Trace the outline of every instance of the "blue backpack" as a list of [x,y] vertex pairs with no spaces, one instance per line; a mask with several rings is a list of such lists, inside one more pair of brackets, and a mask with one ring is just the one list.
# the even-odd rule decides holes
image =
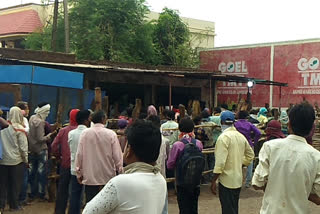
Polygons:
[[200,182],[205,165],[205,161],[204,156],[200,150],[196,145],[196,139],[191,139],[191,140],[190,144],[187,139],[182,139],[181,142],[185,143],[185,147],[177,163],[176,168],[176,184],[177,186],[181,186],[187,188],[193,188],[201,184],[200,183]]

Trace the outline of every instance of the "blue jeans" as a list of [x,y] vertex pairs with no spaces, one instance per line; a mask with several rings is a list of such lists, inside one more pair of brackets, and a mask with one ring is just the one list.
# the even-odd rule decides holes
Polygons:
[[250,185],[252,179],[253,173],[253,162],[251,162],[249,166],[247,168],[246,181],[246,185]]
[[27,167],[24,168],[23,182],[21,188],[21,190],[19,196],[19,201],[21,202],[25,201],[27,197],[28,181],[29,171]]
[[80,214],[80,213],[82,198],[83,185],[78,183],[77,178],[75,175],[71,175],[71,195],[69,209],[69,214]]
[[[38,196],[38,194],[40,198],[44,198],[46,194],[47,175],[46,171],[48,170],[46,168],[48,156],[47,154],[47,150],[43,150],[38,154],[30,154],[29,157],[29,162],[30,166],[29,171],[29,180],[31,187],[31,191],[30,198],[34,198]],[[40,185],[40,191],[39,188],[39,183]]]

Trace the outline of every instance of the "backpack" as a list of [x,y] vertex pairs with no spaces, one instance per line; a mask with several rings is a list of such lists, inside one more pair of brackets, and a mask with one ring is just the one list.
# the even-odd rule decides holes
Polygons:
[[196,145],[196,139],[191,138],[191,143],[190,143],[185,139],[180,140],[185,144],[185,147],[177,163],[176,170],[176,185],[188,188],[193,188],[199,185],[200,185],[200,181],[202,176],[203,169],[204,171],[205,161],[204,156],[200,150]]

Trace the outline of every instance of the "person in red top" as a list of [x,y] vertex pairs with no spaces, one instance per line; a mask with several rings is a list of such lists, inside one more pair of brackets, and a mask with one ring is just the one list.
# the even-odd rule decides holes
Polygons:
[[57,136],[54,140],[51,146],[52,152],[56,157],[60,157],[61,159],[60,173],[57,196],[56,199],[55,214],[64,214],[67,206],[69,195],[69,185],[71,177],[70,169],[71,157],[70,150],[68,142],[68,135],[70,131],[77,128],[76,115],[81,110],[77,109],[72,109],[69,114],[70,122],[68,126],[60,130]]

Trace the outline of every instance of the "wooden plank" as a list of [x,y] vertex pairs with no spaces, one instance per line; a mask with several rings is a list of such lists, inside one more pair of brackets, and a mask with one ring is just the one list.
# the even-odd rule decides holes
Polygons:
[[106,96],[104,98],[103,96],[102,105],[102,110],[105,111],[105,112],[108,118],[109,112],[109,98],[110,97]]
[[59,104],[58,107],[56,122],[58,128],[62,127],[62,115],[64,108],[63,104]]
[[141,99],[136,99],[135,106],[133,110],[132,115],[133,120],[135,120],[139,118],[140,112],[141,111],[142,103]]
[[96,87],[95,90],[95,111],[101,110],[102,108],[102,100],[101,93],[101,89],[100,87]]

